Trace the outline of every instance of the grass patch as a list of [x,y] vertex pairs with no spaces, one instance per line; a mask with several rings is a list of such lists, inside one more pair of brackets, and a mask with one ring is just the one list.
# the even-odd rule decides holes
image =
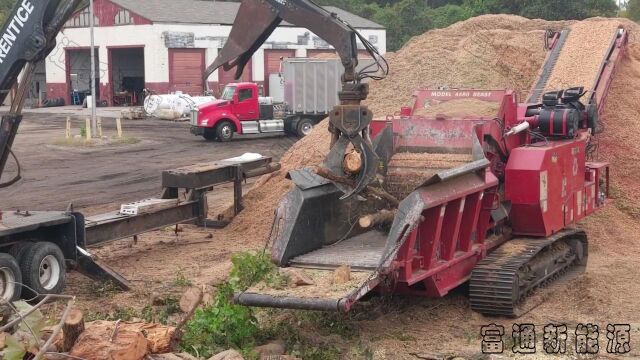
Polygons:
[[116,146],[131,145],[139,143],[141,140],[137,138],[133,137],[123,137],[121,138],[115,137],[104,139],[95,139],[87,140],[85,136],[78,138],[61,139],[57,140],[52,144],[59,146],[87,148],[106,146]]
[[260,337],[260,331],[256,317],[250,308],[232,303],[234,292],[245,290],[253,284],[266,278],[275,272],[275,267],[265,253],[240,253],[233,256],[231,260],[233,264],[229,280],[220,286],[212,304],[206,306],[196,311],[191,321],[187,324],[181,344],[183,349],[197,356],[207,358],[229,348],[235,348],[240,350],[246,358],[255,358],[251,351]]
[[87,284],[87,289],[91,296],[95,298],[110,298],[116,295],[120,290],[114,282],[110,281],[103,282],[99,281],[92,281]]
[[169,325],[169,317],[174,314],[180,312],[179,305],[179,299],[175,296],[166,297],[161,304],[157,306],[152,306],[148,305],[139,311],[131,307],[117,307],[110,311],[100,312],[85,312],[84,317],[87,322],[102,320],[105,321],[115,321],[119,320],[124,321],[131,321],[135,319],[141,319],[148,323],[159,323],[163,325]]
[[181,268],[177,271],[174,283],[176,286],[185,287],[192,286],[193,282],[188,278],[184,272],[184,269]]
[[140,314],[140,318],[144,320],[149,323],[159,323],[164,325],[168,325],[170,316],[180,312],[179,304],[179,300],[177,296],[172,295],[163,299],[158,306],[154,306],[148,305],[143,308]]
[[116,307],[113,311],[107,312],[87,312],[83,315],[86,322],[96,321],[100,320],[107,321],[115,321],[119,320],[124,321],[130,321],[135,318],[139,318],[139,313],[134,309],[130,307]]
[[[290,355],[300,358],[314,360],[339,359],[346,350],[335,343],[336,335],[342,339],[355,339],[359,335],[352,318],[343,314],[269,309],[254,309],[234,304],[232,300],[234,293],[244,291],[261,280],[271,286],[286,286],[289,279],[281,274],[265,252],[252,253],[244,252],[232,256],[232,267],[228,281],[220,286],[212,304],[197,310],[192,319],[186,326],[184,335],[181,342],[181,349],[197,356],[207,358],[221,351],[231,348],[239,350],[246,359],[255,359],[257,355],[251,351],[255,345],[262,344],[271,339],[283,339]],[[359,345],[350,349],[361,358],[369,359],[371,350]],[[323,340],[321,336],[330,336],[329,340]]]

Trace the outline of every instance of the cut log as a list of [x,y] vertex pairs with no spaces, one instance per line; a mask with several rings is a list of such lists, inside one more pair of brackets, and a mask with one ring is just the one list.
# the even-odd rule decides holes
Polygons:
[[343,166],[345,172],[353,174],[359,173],[362,168],[363,164],[362,157],[360,153],[354,149],[344,155]]
[[351,271],[349,266],[348,265],[344,265],[339,267],[334,271],[334,284],[343,284],[349,282],[351,279]]
[[[175,332],[175,328],[158,324],[116,322],[104,321],[94,321],[86,324],[86,329],[80,336],[71,350],[70,355],[88,359],[99,359],[130,360],[141,359],[147,354],[172,352],[172,338]],[[117,327],[117,331],[113,330]]]
[[66,319],[63,325],[62,332],[63,330],[62,352],[67,352],[71,350],[76,342],[81,333],[85,330],[85,324],[83,315],[82,311],[76,309],[72,309]]
[[364,229],[367,229],[377,225],[381,225],[388,224],[392,223],[395,217],[395,211],[387,210],[382,210],[377,213],[366,215],[359,219],[359,226]]
[[280,268],[280,272],[289,278],[289,284],[295,287],[300,286],[304,286],[315,285],[315,282],[308,276],[304,273],[302,269],[284,268]]
[[157,324],[135,323],[121,323],[119,328],[134,331],[139,331],[146,337],[147,343],[147,349],[149,353],[154,354],[171,352],[173,348],[172,340],[177,328]]
[[[346,185],[353,187],[356,185],[354,180],[350,179],[346,177],[337,175],[333,173],[326,168],[318,167],[315,171],[317,175],[334,182]],[[367,186],[364,190],[368,193],[384,200],[394,207],[398,207],[400,201],[392,195],[387,192],[383,189],[377,188],[371,186]]]
[[88,359],[132,360],[140,360],[144,358],[147,353],[148,342],[142,332],[125,328],[120,324],[118,330],[113,338],[116,322],[97,321],[86,324],[86,330],[79,337],[69,354],[74,357]]

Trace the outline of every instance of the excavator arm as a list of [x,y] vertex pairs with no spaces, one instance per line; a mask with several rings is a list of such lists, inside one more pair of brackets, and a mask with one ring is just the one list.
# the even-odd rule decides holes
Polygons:
[[[0,34],[0,103],[4,102],[10,91],[16,84],[21,71],[23,75],[15,97],[12,101],[10,112],[2,117],[0,128],[0,180],[10,154],[12,154],[11,148],[22,119],[21,113],[26,93],[30,84],[35,64],[46,57],[55,47],[55,38],[66,22],[73,14],[82,0],[18,0],[13,10],[8,16]],[[20,180],[19,170],[17,175],[14,179],[0,184],[0,188],[8,186]]]
[[[204,75],[204,84],[215,70],[221,67],[226,71],[236,68],[235,78],[239,80],[245,66],[249,61],[256,50],[265,42],[280,23],[285,21],[295,26],[307,28],[333,46],[340,57],[345,70],[342,76],[342,89],[339,93],[340,105],[336,106],[330,116],[330,130],[332,134],[331,152],[325,160],[324,167],[339,177],[353,177],[354,186],[335,183],[346,194],[341,198],[345,199],[357,194],[375,179],[379,161],[369,137],[369,127],[373,114],[360,102],[368,96],[368,86],[360,81],[367,77],[378,78],[370,68],[357,73],[358,57],[357,39],[359,39],[384,73],[387,69],[381,65],[382,58],[374,47],[351,26],[333,14],[309,0],[243,0],[228,39],[212,65],[208,67]],[[355,174],[345,171],[342,165],[346,150],[350,144],[357,150],[361,157],[361,169]]]

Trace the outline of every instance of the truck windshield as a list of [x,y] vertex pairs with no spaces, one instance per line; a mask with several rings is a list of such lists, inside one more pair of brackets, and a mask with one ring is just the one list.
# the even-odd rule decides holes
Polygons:
[[223,91],[222,96],[221,94],[221,99],[224,100],[230,101],[233,100],[233,96],[235,92],[236,88],[235,86],[226,86]]

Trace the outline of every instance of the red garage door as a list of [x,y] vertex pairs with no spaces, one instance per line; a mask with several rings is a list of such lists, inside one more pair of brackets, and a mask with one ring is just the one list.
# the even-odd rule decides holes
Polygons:
[[278,74],[280,71],[280,57],[284,58],[295,57],[295,49],[265,49],[264,52],[265,56],[264,63],[264,85],[265,93],[268,97],[269,93],[269,78],[271,74]]
[[173,91],[180,91],[192,95],[202,95],[204,86],[202,77],[203,77],[205,66],[205,53],[204,49],[169,49],[169,61],[170,89]]

